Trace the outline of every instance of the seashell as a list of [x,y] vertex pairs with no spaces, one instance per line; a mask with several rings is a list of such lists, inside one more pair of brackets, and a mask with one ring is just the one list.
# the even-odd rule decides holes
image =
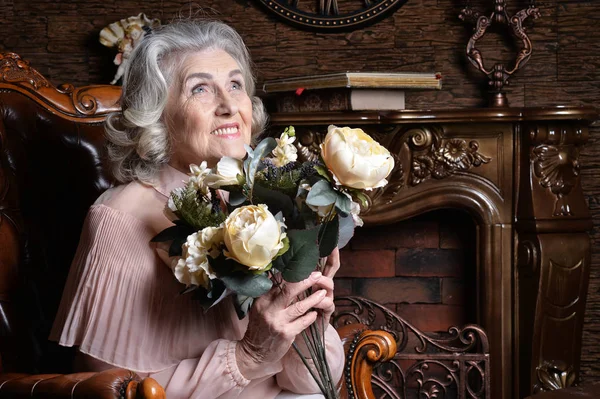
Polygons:
[[141,13],[136,16],[129,17],[110,24],[101,30],[99,40],[102,45],[109,47],[118,47],[121,41],[127,33],[133,30],[142,30],[142,28],[146,26],[150,28],[157,28],[161,23],[159,19],[150,19],[143,13]]

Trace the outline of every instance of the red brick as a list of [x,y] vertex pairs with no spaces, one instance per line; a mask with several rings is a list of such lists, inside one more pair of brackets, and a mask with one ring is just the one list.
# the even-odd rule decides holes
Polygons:
[[396,308],[396,313],[418,329],[425,332],[440,332],[447,331],[449,327],[456,326],[460,327],[466,324],[468,319],[464,307],[460,306],[453,306],[438,304],[399,304]]
[[410,221],[398,223],[390,225],[368,227],[357,229],[355,234],[350,244],[352,249],[357,250],[380,249],[413,248],[438,248],[439,244],[439,231],[437,221]]
[[465,300],[467,288],[465,285],[465,279],[449,278],[441,278],[442,294],[442,303],[450,305],[465,305]]
[[409,303],[441,303],[441,291],[440,280],[436,278],[393,277],[395,278],[355,279],[353,285],[353,291],[354,295],[362,296],[382,304],[398,303],[402,302]]
[[341,266],[336,275],[340,277],[395,277],[395,251],[391,250],[373,250],[359,251],[341,250]]
[[463,250],[431,248],[408,249],[405,248],[396,250],[396,276],[446,276],[459,277],[463,275],[464,271],[464,255]]

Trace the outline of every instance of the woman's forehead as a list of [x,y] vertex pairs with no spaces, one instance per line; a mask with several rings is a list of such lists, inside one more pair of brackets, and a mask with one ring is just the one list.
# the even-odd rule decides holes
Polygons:
[[229,76],[234,70],[243,73],[242,66],[228,53],[224,50],[220,49],[209,49],[205,50],[187,53],[182,59],[178,71],[180,81],[185,82],[189,76],[203,74],[215,76],[216,75],[224,75]]

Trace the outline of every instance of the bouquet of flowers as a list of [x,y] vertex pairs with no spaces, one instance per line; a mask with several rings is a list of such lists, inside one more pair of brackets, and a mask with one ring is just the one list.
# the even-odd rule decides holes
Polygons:
[[[297,282],[307,278],[337,246],[343,247],[353,235],[354,227],[362,225],[359,204],[367,201],[364,191],[384,186],[394,166],[394,160],[388,151],[360,129],[330,126],[321,148],[320,161],[298,162],[294,128],[289,126],[278,139],[265,138],[254,148],[246,147],[247,155],[244,161],[224,156],[212,170],[204,163],[190,166],[190,178],[185,186],[171,193],[166,210],[174,224],[152,239],[156,242],[170,241],[169,256],[174,257],[172,269],[177,280],[186,285],[184,292],[193,292],[206,310],[228,296],[232,295],[238,317],[243,318],[249,310],[254,300],[282,281]],[[324,345],[325,326],[316,322],[302,335],[314,364],[314,371],[294,344],[295,348],[326,398],[337,398],[337,391],[326,361]]]

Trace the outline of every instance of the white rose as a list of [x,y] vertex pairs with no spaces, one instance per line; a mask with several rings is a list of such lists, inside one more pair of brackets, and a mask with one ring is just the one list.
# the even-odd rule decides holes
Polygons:
[[224,222],[224,240],[227,250],[224,251],[225,256],[234,260],[252,270],[261,270],[265,269],[283,246],[283,240],[287,235],[282,231],[285,225],[277,220],[268,210],[267,205],[249,205],[235,209]]
[[336,182],[350,188],[371,190],[388,184],[386,178],[394,167],[394,161],[389,151],[374,140],[361,129],[352,129],[348,127],[341,128],[330,125],[324,141],[321,145],[321,154],[325,163],[334,176]]
[[243,167],[243,162],[240,160],[235,158],[224,156],[218,163],[215,170],[205,178],[205,183],[210,187],[216,189],[223,186],[238,185],[237,174],[244,176]]
[[188,286],[193,285],[209,288],[209,280],[217,277],[210,265],[207,257],[209,254],[214,257],[218,256],[218,249],[222,241],[222,228],[207,227],[201,231],[189,235],[182,247],[183,250],[182,255],[173,266],[173,272],[178,281]]

